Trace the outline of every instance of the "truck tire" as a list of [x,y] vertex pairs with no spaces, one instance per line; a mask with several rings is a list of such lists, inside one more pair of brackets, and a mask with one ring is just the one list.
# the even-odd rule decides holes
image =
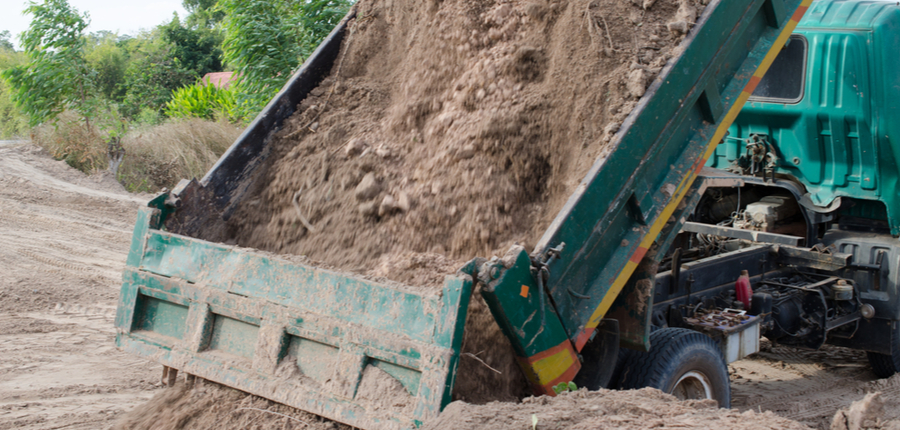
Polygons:
[[619,342],[620,344],[618,321],[614,320],[603,320],[602,324],[597,329],[596,336],[582,349],[581,354],[583,360],[581,369],[573,381],[578,387],[584,387],[592,391],[608,388],[618,366],[618,357],[620,353]]
[[653,332],[650,337],[651,347],[649,352],[633,352],[628,358],[628,362],[619,377],[619,389],[637,389],[645,387],[653,387],[682,399],[712,399],[718,401],[719,407],[728,408],[731,400],[730,381],[727,366],[721,352],[712,339],[705,335],[692,330],[681,328],[665,328]]
[[891,331],[891,355],[872,352],[867,352],[868,360],[874,372],[878,378],[886,378],[900,372],[900,331],[893,329]]

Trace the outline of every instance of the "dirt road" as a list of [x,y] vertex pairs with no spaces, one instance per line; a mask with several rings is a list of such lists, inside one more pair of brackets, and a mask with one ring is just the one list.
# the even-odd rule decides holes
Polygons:
[[107,427],[116,416],[151,397],[156,391],[159,366],[115,350],[113,320],[121,274],[137,207],[147,198],[129,195],[109,177],[87,177],[27,146],[10,142],[0,143],[0,312],[0,429],[95,429]]
[[[0,317],[0,429],[93,429],[109,427],[117,416],[158,393],[159,366],[114,349],[113,315],[123,266],[137,207],[149,197],[129,195],[110,177],[86,177],[29,146],[0,142]],[[734,406],[741,410],[771,411],[816,428],[827,428],[835,411],[863,397],[867,392],[882,391],[888,406],[886,419],[900,419],[900,377],[876,381],[863,354],[833,346],[814,352],[771,346],[753,358],[732,364]]]
[[730,367],[733,393],[733,407],[742,410],[769,410],[781,416],[793,419],[814,428],[827,429],[835,412],[842,408],[847,408],[854,401],[862,399],[868,392],[881,392],[886,403],[884,421],[900,419],[900,375],[885,379],[877,379],[869,366],[865,353],[827,345],[817,352],[779,346],[773,348],[764,340],[764,350],[750,358],[733,363]]

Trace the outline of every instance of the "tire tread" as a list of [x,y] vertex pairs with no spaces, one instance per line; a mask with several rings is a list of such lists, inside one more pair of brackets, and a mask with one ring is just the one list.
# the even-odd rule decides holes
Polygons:
[[[623,369],[618,377],[618,389],[637,389],[645,387],[657,387],[661,386],[666,377],[667,363],[672,362],[681,351],[691,346],[702,345],[716,352],[723,366],[725,361],[718,347],[712,339],[701,333],[685,328],[665,328],[651,333],[650,339],[651,347],[649,352],[640,352],[634,351],[627,357],[628,363],[624,363]],[[730,393],[725,396],[725,404],[719,406],[730,407]],[[725,382],[728,383],[727,365],[724,370]]]
[[868,360],[874,372],[878,378],[886,378],[892,376],[900,371],[900,331],[892,329],[890,341],[891,343],[891,354],[884,354],[872,352],[867,352]]

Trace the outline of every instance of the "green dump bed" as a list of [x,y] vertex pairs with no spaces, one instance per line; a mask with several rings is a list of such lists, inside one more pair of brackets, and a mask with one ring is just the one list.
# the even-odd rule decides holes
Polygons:
[[[116,320],[118,347],[185,373],[201,377],[360,428],[412,428],[437,415],[451,399],[467,306],[475,280],[485,284],[485,298],[514,347],[536,393],[548,393],[551,382],[573,378],[580,366],[576,354],[591,337],[600,320],[623,308],[635,343],[643,342],[643,313],[616,304],[620,294],[635,294],[625,286],[638,263],[663,230],[673,230],[690,202],[680,205],[699,171],[761,76],[760,65],[768,66],[811,0],[712,0],[685,41],[686,49],[668,64],[619,131],[612,154],[596,164],[530,255],[515,248],[508,259],[488,261],[477,259],[446,278],[443,288],[432,293],[374,282],[353,275],[324,270],[256,251],[195,239],[197,230],[211,219],[228,219],[268,155],[268,143],[299,104],[330,72],[354,12],[350,13],[202,180],[184,181],[174,190],[156,198],[140,212],[124,276]],[[372,394],[387,383],[404,394],[388,402]],[[651,299],[640,299],[646,310]]]

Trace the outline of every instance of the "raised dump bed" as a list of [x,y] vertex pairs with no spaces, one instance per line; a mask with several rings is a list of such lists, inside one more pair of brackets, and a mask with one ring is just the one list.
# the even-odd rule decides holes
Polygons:
[[711,1],[685,40],[682,53],[669,61],[617,133],[609,156],[598,160],[530,255],[519,246],[505,260],[476,259],[445,279],[442,288],[411,288],[311,266],[299,260],[197,239],[197,232],[214,220],[231,218],[270,153],[272,138],[301,102],[332,70],[355,12],[351,12],[202,181],[183,181],[175,190],[157,197],[139,213],[117,312],[117,344],[124,349],[172,368],[361,428],[412,428],[437,415],[450,400],[457,369],[467,308],[475,280],[484,284],[484,297],[511,343],[536,393],[552,393],[552,384],[573,379],[582,367],[577,356],[607,314],[619,311],[624,341],[643,346],[647,338],[646,316],[653,299],[625,286],[653,241],[666,231],[677,231],[689,202],[679,206],[701,168],[810,2],[797,0],[715,1]]

